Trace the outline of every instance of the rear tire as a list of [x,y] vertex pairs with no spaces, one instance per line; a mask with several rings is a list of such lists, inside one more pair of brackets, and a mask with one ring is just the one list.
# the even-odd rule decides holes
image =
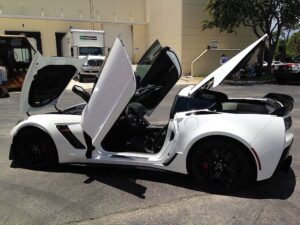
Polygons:
[[28,167],[35,169],[46,169],[53,165],[58,163],[58,158],[56,148],[54,143],[50,136],[46,133],[38,128],[30,127],[31,128],[26,128],[20,131],[14,140],[15,149],[16,155],[14,162],[18,165]]
[[195,146],[193,150],[190,162],[191,164],[191,172],[202,187],[206,190],[213,193],[230,193],[241,189],[255,180],[254,171],[255,171],[251,163],[251,160],[247,154],[245,147],[228,139],[219,138],[207,140]]

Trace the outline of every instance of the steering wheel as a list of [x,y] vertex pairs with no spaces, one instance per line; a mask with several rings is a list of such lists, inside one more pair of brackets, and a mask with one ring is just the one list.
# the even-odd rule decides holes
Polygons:
[[142,87],[138,88],[135,95],[136,95],[136,97],[144,96],[144,97],[149,95],[152,94],[153,91],[157,91],[161,89],[162,87],[163,86],[150,85],[145,86],[147,87]]
[[146,113],[146,111],[143,105],[139,103],[137,103],[133,102],[135,103],[130,103],[127,107],[125,112],[126,116],[126,120],[127,124],[131,130],[132,131],[137,131],[139,132],[145,129],[149,124],[149,123],[144,117],[144,116]]

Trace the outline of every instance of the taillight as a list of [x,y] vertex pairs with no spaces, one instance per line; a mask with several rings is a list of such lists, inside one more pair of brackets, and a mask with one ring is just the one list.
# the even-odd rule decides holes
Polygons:
[[286,68],[291,71],[296,71],[300,70],[300,66],[297,64],[289,63],[285,65]]

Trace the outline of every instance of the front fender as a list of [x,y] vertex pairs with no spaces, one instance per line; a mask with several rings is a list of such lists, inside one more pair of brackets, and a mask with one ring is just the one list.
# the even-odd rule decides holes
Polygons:
[[[42,115],[37,115],[31,116],[25,120],[19,123],[13,128],[11,132],[12,142],[13,144],[13,139],[23,128],[30,127],[34,127],[38,128],[42,130],[50,136],[54,142],[55,145],[58,150],[58,154],[59,162],[68,162],[73,160],[73,158],[70,158],[70,153],[75,149],[62,135],[57,129],[56,125],[68,125],[71,130],[76,137],[84,144],[84,139],[80,124],[81,116],[79,115],[75,115],[53,114],[44,114]],[[84,152],[83,150],[79,153]],[[75,154],[76,158],[78,156]]]

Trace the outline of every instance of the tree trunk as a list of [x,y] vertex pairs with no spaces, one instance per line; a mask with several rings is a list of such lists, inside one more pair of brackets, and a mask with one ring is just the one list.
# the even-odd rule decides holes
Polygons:
[[272,42],[273,37],[272,36],[268,37],[270,38],[269,41],[269,50],[270,48],[269,54],[267,60],[268,65],[267,66],[266,74],[268,75],[272,75],[272,62],[275,54],[276,48],[278,43],[281,30],[280,28],[279,32],[278,30],[275,37],[275,41]]
[[257,76],[262,76],[263,72],[263,67],[264,51],[265,47],[263,44],[259,50],[257,57],[257,61],[258,65],[257,70],[256,72]]
[[267,64],[266,73],[265,71],[266,75],[272,75],[272,63],[273,59],[274,53],[273,54],[271,53],[270,53],[267,59]]

